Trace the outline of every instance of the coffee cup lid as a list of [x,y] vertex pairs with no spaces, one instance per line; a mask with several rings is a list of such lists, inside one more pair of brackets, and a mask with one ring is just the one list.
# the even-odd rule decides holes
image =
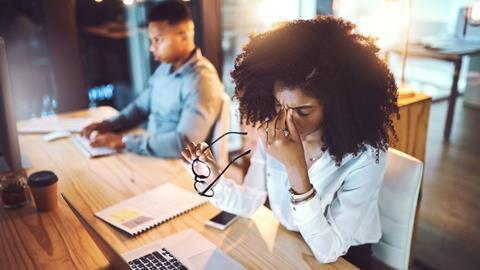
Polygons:
[[58,177],[51,171],[39,171],[32,174],[28,177],[28,185],[32,187],[41,187],[48,186],[57,182],[58,181]]

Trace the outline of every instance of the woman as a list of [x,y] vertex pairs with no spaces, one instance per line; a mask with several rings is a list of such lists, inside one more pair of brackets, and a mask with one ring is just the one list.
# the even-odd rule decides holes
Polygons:
[[[381,235],[378,205],[378,197],[386,166],[386,155],[389,134],[396,136],[390,116],[398,113],[396,84],[386,65],[377,55],[379,50],[371,39],[354,32],[354,24],[331,17],[320,17],[314,20],[300,20],[286,23],[264,33],[252,36],[236,60],[234,69],[231,74],[236,86],[235,94],[240,103],[241,118],[248,124],[259,125],[257,130],[260,139],[242,186],[229,179],[220,179],[214,189],[215,194],[211,201],[221,209],[247,217],[251,216],[268,198],[273,213],[287,229],[300,232],[315,256],[322,263],[332,262],[346,254],[348,259],[362,268],[368,268],[371,256],[370,243],[378,242]],[[201,151],[207,147],[205,143],[197,144],[192,142],[181,154],[190,163],[197,157],[206,162],[214,173],[209,179],[215,179],[219,170],[210,151]]]

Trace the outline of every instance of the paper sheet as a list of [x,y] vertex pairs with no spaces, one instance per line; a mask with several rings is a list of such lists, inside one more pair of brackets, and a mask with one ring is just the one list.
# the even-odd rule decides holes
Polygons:
[[18,131],[21,133],[48,133],[56,131],[62,131],[79,132],[86,126],[92,123],[92,119],[88,118],[60,118],[56,116],[51,116],[51,117],[31,119],[18,125]]

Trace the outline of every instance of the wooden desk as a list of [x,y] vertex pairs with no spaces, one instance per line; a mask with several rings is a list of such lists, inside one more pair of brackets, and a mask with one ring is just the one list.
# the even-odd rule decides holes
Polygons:
[[[464,56],[471,56],[480,54],[480,43],[467,42],[460,39],[452,39],[451,43],[439,44],[433,48],[428,48],[418,44],[410,44],[408,48],[408,56],[420,57],[425,58],[429,58],[451,62],[454,64],[454,70],[449,98],[449,102],[446,121],[444,128],[444,140],[448,141],[450,137],[451,133],[456,100],[458,93],[458,82]],[[391,48],[386,51],[402,54],[402,49],[399,47]]]
[[[94,217],[93,213],[103,208],[150,189],[164,182],[171,182],[193,191],[191,178],[179,160],[167,160],[143,157],[132,154],[123,154],[95,159],[88,159],[67,139],[49,143],[44,142],[41,135],[20,135],[21,150],[27,154],[33,165],[29,172],[40,170],[53,170],[59,177],[59,191],[65,193],[80,210],[119,252],[124,252],[151,241],[157,240],[187,228],[193,228],[210,240],[225,252],[249,269],[357,269],[342,258],[333,264],[323,265],[317,262],[300,234],[288,231],[280,225],[268,209],[261,207],[251,219],[240,219],[224,232],[205,227],[204,223],[219,211],[210,204],[206,204],[142,234],[133,238]],[[0,269],[105,269],[108,265],[107,261],[65,203],[59,198],[59,210],[48,213],[37,213],[32,205],[16,210],[7,210],[0,206]],[[76,116],[92,115],[96,118],[112,115],[115,111],[106,107],[74,114]]]

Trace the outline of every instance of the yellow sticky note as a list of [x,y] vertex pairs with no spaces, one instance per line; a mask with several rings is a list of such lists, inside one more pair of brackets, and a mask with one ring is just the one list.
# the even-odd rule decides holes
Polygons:
[[129,220],[133,219],[139,216],[140,214],[139,212],[133,209],[129,208],[125,208],[118,210],[118,211],[111,214],[111,218],[115,219],[117,222],[122,223]]

